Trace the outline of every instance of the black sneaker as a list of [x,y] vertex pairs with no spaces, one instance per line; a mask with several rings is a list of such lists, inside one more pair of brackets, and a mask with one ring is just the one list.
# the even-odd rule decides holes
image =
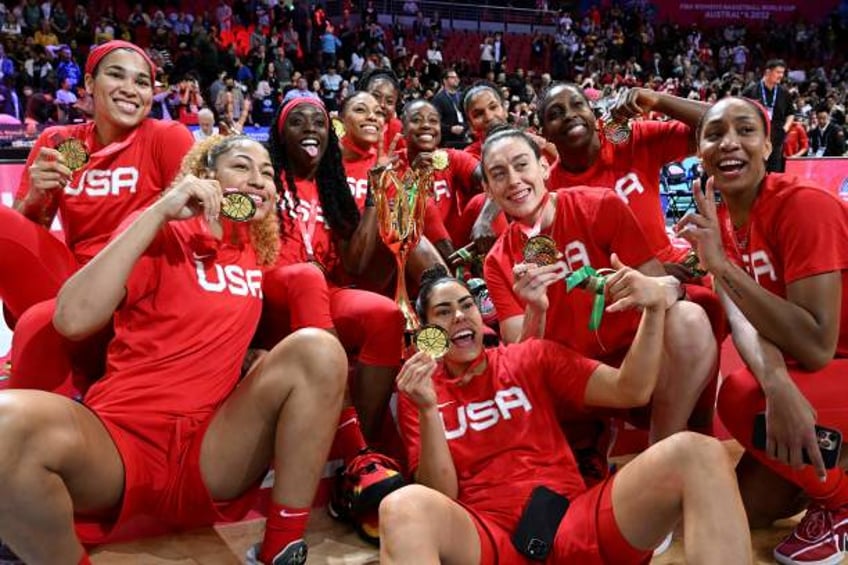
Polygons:
[[[265,565],[306,565],[308,548],[303,538],[290,543],[274,557],[271,563]],[[263,565],[258,558],[260,550],[261,544],[256,544],[248,550],[246,557],[246,565]]]

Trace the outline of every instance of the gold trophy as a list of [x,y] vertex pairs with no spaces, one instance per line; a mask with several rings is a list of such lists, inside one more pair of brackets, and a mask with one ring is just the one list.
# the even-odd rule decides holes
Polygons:
[[432,193],[433,177],[433,171],[430,167],[417,169],[410,168],[401,176],[390,168],[384,169],[374,181],[373,192],[380,237],[395,257],[397,270],[395,296],[395,300],[404,317],[406,342],[410,342],[420,323],[407,293],[405,277],[405,267],[409,254],[417,245],[423,232],[425,210],[428,196]]

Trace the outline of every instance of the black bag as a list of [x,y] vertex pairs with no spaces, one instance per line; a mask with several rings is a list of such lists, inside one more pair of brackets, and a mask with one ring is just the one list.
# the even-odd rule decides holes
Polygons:
[[542,561],[546,559],[552,548],[558,527],[568,508],[569,502],[567,498],[543,486],[539,486],[534,489],[519,520],[515,531],[511,539],[514,546],[521,554],[533,560]]

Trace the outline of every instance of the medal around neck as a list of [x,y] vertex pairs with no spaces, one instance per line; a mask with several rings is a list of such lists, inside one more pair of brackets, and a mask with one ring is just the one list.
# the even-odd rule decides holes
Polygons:
[[236,222],[246,222],[252,219],[256,212],[256,204],[252,197],[246,193],[236,191],[234,192],[228,192],[223,195],[221,207],[221,214],[225,217]]
[[434,170],[440,171],[444,170],[448,167],[449,163],[449,157],[448,153],[444,150],[440,150],[433,151],[432,158],[432,166]]
[[624,143],[630,138],[631,132],[631,128],[628,122],[614,119],[609,115],[603,122],[603,132],[606,139],[616,145]]
[[334,117],[331,121],[332,126],[337,137],[340,139],[344,137],[346,133],[346,130],[343,122],[340,118]]
[[73,173],[83,168],[90,158],[88,152],[82,141],[76,138],[71,137],[62,141],[56,148],[63,158],[65,164]]
[[415,346],[418,351],[426,353],[434,359],[442,358],[447,352],[450,344],[449,337],[446,331],[439,326],[430,324],[421,327],[415,335]]
[[524,247],[523,252],[523,258],[525,263],[530,263],[539,266],[545,266],[554,264],[560,259],[561,255],[557,249],[555,241],[550,237],[543,235],[537,235],[529,238]]

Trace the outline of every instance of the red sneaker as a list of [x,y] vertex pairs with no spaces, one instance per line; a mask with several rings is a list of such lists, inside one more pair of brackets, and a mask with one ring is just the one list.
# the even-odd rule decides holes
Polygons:
[[776,561],[784,565],[837,565],[842,562],[845,548],[845,539],[848,534],[848,505],[833,510],[827,509],[817,504],[811,504],[801,521],[789,536],[780,543],[774,550],[773,554]]
[[405,485],[399,466],[393,459],[369,449],[365,449],[340,470],[334,485],[328,509],[329,514],[336,519],[353,522],[357,531],[363,539],[375,545],[379,544],[376,516],[379,505],[384,497]]

